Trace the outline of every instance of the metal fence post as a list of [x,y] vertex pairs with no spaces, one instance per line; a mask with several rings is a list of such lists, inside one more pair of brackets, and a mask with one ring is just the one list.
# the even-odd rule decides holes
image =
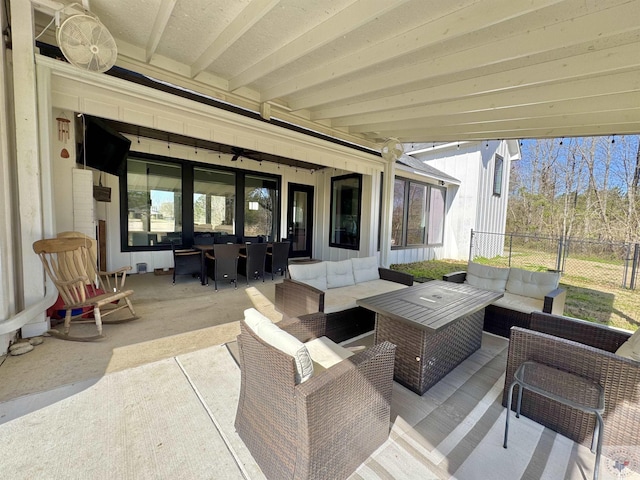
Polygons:
[[556,264],[556,269],[557,271],[561,271],[563,270],[562,266],[563,244],[563,238],[562,234],[559,238],[558,243],[557,253]]
[[631,244],[626,244],[625,265],[624,263],[623,275],[622,288],[626,288],[628,275],[630,256],[630,250]]
[[513,238],[513,234],[510,234],[509,251],[508,262],[508,266],[511,267],[512,249]]
[[640,251],[640,244],[636,243],[634,247],[634,252],[631,277],[630,285],[630,289],[634,290],[636,281],[637,269],[639,259]]
[[473,259],[472,253],[473,251],[474,230],[472,229],[471,228],[470,241],[469,253],[469,257],[468,261],[471,262]]

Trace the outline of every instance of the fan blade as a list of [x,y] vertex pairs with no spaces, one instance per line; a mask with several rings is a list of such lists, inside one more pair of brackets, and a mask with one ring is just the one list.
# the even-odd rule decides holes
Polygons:
[[72,64],[77,65],[83,66],[91,61],[92,54],[87,45],[76,44],[78,45],[67,45],[61,49],[64,55]]
[[107,69],[111,68],[115,64],[117,57],[117,51],[113,48],[109,48],[99,47],[97,54],[94,56],[97,58],[101,68],[108,66]]

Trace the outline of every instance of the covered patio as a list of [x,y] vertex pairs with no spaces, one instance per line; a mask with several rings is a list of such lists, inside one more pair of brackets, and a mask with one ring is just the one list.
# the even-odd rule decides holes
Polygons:
[[[120,126],[147,168],[160,157],[187,167],[187,177],[171,177],[171,189],[197,179],[198,169],[234,170],[237,179],[224,185],[228,192],[242,192],[251,180],[276,182],[279,194],[271,229],[276,238],[290,235],[287,214],[290,186],[315,193],[312,257],[332,261],[377,255],[382,267],[406,250],[392,245],[392,205],[400,144],[426,149],[496,146],[505,158],[517,158],[519,139],[640,133],[640,0],[461,1],[456,3],[418,0],[317,2],[310,0],[185,1],[69,0],[6,0],[0,15],[2,27],[0,117],[0,345],[3,353],[18,336],[32,336],[48,330],[46,310],[58,297],[32,250],[33,242],[70,229],[95,234],[98,220],[108,227],[104,240],[107,267],[148,265],[150,271],[171,266],[170,250],[146,235],[141,245],[127,237],[128,213],[126,179],[77,167],[85,116],[95,116]],[[253,303],[242,288],[217,295],[197,282],[171,287],[169,278],[147,274],[129,278],[141,319],[129,325],[108,326],[106,343],[74,344],[50,338],[25,357],[6,357],[0,367],[0,432],[11,441],[0,452],[3,468],[15,478],[263,478],[233,427],[240,375],[226,344],[235,340],[242,312]],[[537,478],[592,478],[593,456],[588,449],[524,417],[512,423],[509,450],[501,448],[505,410],[501,405],[508,341],[484,333],[482,348],[421,397],[394,383],[390,438],[350,478]],[[105,74],[68,63],[59,49],[56,27],[75,15],[96,18],[114,37],[117,50],[114,67]],[[355,178],[361,182],[359,241],[335,241],[333,182],[344,181],[346,192]],[[605,450],[599,478],[640,478],[640,453],[633,444],[622,451]],[[450,190],[443,212],[455,201],[459,180],[408,167],[402,172],[436,190]],[[444,234],[439,244],[421,244],[420,259],[436,257],[455,239]],[[113,191],[112,202],[93,202],[92,189],[102,183]],[[273,301],[273,282],[257,286],[266,299]],[[196,231],[194,218],[186,218],[187,237]],[[184,191],[188,204],[196,191],[189,186]],[[66,120],[79,129],[59,130]]]

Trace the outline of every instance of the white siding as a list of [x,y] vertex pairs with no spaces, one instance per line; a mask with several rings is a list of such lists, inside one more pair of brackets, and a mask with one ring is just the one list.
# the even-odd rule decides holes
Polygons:
[[[436,258],[469,259],[471,230],[489,232],[504,233],[508,201],[510,160],[519,158],[519,152],[514,142],[500,141],[452,144],[447,148],[423,152],[414,157],[459,180],[460,186],[450,186],[447,190],[447,213],[445,223],[445,240],[443,249],[434,252]],[[494,158],[496,153],[503,157],[502,195],[498,196],[493,195]],[[485,250],[478,253],[482,256],[491,257],[502,254],[502,243],[494,244],[488,243]]]
[[450,186],[447,190],[447,207],[445,223],[445,239],[443,247],[437,258],[467,259],[469,251],[470,231],[476,228],[477,214],[479,206],[478,200],[480,195],[479,187],[480,183],[478,178],[481,168],[479,144],[462,144],[460,148],[454,147],[448,150],[419,154],[418,158],[433,167],[448,174],[460,181],[460,186]]

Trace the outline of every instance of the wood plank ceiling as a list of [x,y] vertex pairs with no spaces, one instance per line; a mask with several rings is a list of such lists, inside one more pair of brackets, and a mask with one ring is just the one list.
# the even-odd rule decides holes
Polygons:
[[[427,142],[558,137],[640,133],[640,0],[301,0],[92,0],[85,2],[115,37],[118,48],[118,65],[272,117],[371,148],[377,148],[390,136],[405,142]],[[36,29],[37,33],[52,17],[38,12]],[[51,28],[48,42],[56,42]]]

